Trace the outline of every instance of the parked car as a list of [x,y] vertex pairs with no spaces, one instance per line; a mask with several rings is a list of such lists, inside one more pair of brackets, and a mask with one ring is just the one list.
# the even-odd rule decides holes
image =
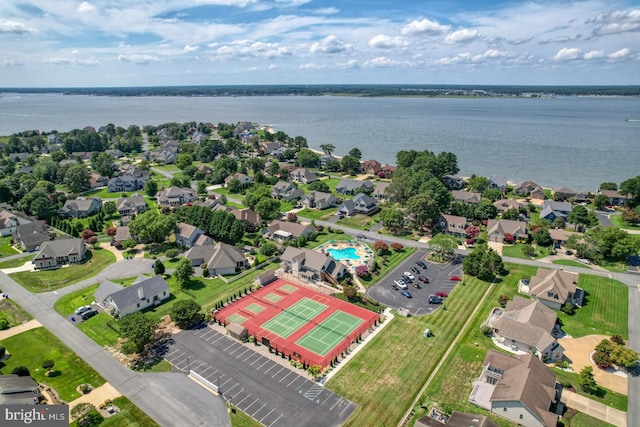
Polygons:
[[391,284],[391,288],[395,290],[398,290],[399,289],[395,282]]
[[85,312],[91,309],[91,306],[85,305],[86,306],[82,306],[75,310],[75,314],[78,315],[80,315]]
[[437,297],[444,298],[448,297],[448,293],[439,291],[440,292],[435,292],[435,296]]
[[591,263],[591,261],[587,259],[582,258],[577,260],[580,261],[578,262],[588,265],[592,264]]
[[420,260],[415,263],[424,269],[427,269],[428,267],[426,263],[424,261]]
[[411,273],[407,271],[408,272],[404,272],[404,277],[410,281],[416,280],[415,279],[415,277]]
[[573,251],[571,250],[566,250],[565,253],[567,255],[573,255]]
[[415,288],[420,289],[421,289],[421,287],[419,283],[420,282],[413,282],[412,284]]
[[426,277],[422,275],[420,275],[419,277],[418,275],[418,280],[425,283],[429,283],[429,279]]
[[434,295],[430,295],[428,299],[429,304],[440,304],[442,303],[442,299],[439,297]]
[[452,281],[460,281],[463,279],[459,276],[451,276],[448,278]]
[[81,314],[82,321],[83,320],[87,320],[92,317],[98,314],[98,312],[97,311],[93,309],[90,309]]
[[406,297],[407,298],[412,298],[412,296],[410,292],[406,290],[402,290],[404,291],[401,291],[402,295]]
[[420,274],[420,270],[419,269],[415,267],[411,267],[411,269],[410,270],[416,274]]
[[396,280],[395,282],[394,280],[394,285],[398,288],[400,289],[405,290],[408,288],[407,284],[403,281]]

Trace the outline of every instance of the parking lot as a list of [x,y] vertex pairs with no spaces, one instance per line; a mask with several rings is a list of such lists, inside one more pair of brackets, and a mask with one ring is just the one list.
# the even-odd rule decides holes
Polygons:
[[322,386],[301,376],[288,366],[284,366],[254,351],[249,345],[244,345],[206,326],[199,329],[183,331],[173,337],[173,341],[165,350],[163,357],[177,369],[188,372],[190,369],[218,387],[222,395],[234,405],[267,427],[278,426],[335,426],[343,424],[356,407],[355,404],[328,390]]
[[[441,306],[437,304],[429,304],[428,297],[438,292],[450,293],[458,282],[450,280],[451,275],[462,277],[462,255],[457,255],[454,261],[444,264],[433,263],[426,260],[427,250],[419,249],[409,258],[366,292],[370,297],[389,307],[406,309],[413,315],[421,315],[430,314]],[[408,283],[408,291],[413,298],[408,298],[401,294],[401,290],[397,290],[392,287],[394,281],[400,279],[405,271],[409,272],[416,278],[412,283]],[[420,260],[424,261],[428,269],[424,269],[415,263]],[[423,283],[417,279],[421,275],[428,279],[430,283]],[[411,267],[416,267],[420,272],[419,274],[411,271]],[[421,288],[416,288],[413,284],[418,284]]]

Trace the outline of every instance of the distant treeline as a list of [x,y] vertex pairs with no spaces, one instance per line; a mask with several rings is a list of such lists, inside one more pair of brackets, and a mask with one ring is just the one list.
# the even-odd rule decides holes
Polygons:
[[241,85],[236,86],[167,86],[145,87],[71,88],[0,88],[0,92],[37,93],[61,93],[71,95],[122,96],[314,96],[337,95],[371,97],[412,96],[538,96],[640,96],[640,86],[522,86],[474,85]]

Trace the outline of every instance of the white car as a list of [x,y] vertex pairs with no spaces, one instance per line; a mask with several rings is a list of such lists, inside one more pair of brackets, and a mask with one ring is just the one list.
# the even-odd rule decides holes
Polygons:
[[591,261],[587,259],[583,259],[585,258],[581,259],[578,259],[579,262],[584,264],[589,265],[591,264]]
[[410,281],[414,281],[415,279],[415,278],[412,273],[408,272],[404,272],[404,277],[408,279]]
[[84,305],[86,306],[82,306],[77,309],[76,309],[75,313],[76,315],[80,315],[85,312],[91,309],[91,306]]

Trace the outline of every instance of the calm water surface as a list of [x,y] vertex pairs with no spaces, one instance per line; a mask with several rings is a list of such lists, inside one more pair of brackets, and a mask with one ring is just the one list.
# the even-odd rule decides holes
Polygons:
[[332,144],[337,148],[335,154],[342,155],[356,146],[363,152],[363,159],[375,158],[384,163],[395,163],[395,155],[400,150],[452,151],[458,156],[461,173],[500,176],[516,182],[529,179],[546,186],[566,186],[581,190],[593,190],[603,181],[618,182],[640,174],[640,98],[566,97],[548,99],[500,98],[479,99],[415,98],[296,97],[131,97],[64,96],[57,94],[0,94],[0,136],[29,129],[66,131],[87,126],[97,127],[110,123],[122,126],[192,121],[214,122],[235,122],[245,120],[272,125],[292,136],[301,135],[307,138],[310,147],[318,149],[321,144]]

